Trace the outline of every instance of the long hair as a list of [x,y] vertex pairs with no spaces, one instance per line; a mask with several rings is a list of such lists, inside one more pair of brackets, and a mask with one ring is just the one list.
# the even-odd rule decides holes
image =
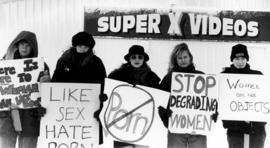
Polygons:
[[170,56],[170,58],[168,72],[171,72],[175,67],[179,67],[177,63],[177,57],[178,55],[184,53],[182,52],[187,51],[188,55],[190,56],[191,64],[193,64],[193,57],[189,49],[187,44],[185,43],[179,43],[181,44],[177,44],[174,48]]

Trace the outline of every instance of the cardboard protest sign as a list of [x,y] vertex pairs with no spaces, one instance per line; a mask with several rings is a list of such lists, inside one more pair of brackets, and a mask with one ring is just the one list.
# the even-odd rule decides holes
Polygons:
[[56,148],[65,147],[69,148],[73,147],[88,148],[93,148],[97,147],[99,140],[99,124],[97,120],[93,116],[94,112],[98,110],[100,105],[99,99],[100,89],[100,84],[90,84],[68,83],[41,83],[42,99],[41,103],[47,110],[47,112],[41,121],[40,130],[40,134],[38,142],[38,147],[47,148]]
[[38,78],[41,71],[44,70],[44,63],[43,59],[39,58],[28,58],[30,59],[8,60],[4,61],[0,61],[0,110],[7,110],[11,105],[15,108],[32,108],[37,106],[39,101],[40,101],[40,92]]
[[169,128],[170,132],[177,133],[183,133],[200,134],[205,135],[211,131],[213,124],[213,120],[212,122],[211,115],[217,110],[218,104],[218,84],[217,79],[215,75],[194,74],[188,73],[173,73],[172,76],[171,92],[170,103],[170,107],[173,112],[172,116],[169,119]]
[[270,112],[270,101],[268,91],[269,93],[269,77],[261,75],[234,74],[220,74],[220,103],[219,110],[221,119],[226,120],[233,120],[256,121],[268,121]]
[[[104,104],[102,112],[100,116],[104,129],[104,143],[101,147],[107,148],[115,146],[116,147],[124,143],[128,143],[130,144],[148,148],[150,147],[157,148],[163,148],[167,146],[167,130],[164,126],[158,114],[157,106],[162,106],[166,108],[169,97],[169,93],[159,90],[152,88],[142,86],[138,85],[134,87],[128,83],[109,79],[105,79],[105,88],[104,92],[108,95],[108,100]],[[153,137],[163,140],[153,140]]]

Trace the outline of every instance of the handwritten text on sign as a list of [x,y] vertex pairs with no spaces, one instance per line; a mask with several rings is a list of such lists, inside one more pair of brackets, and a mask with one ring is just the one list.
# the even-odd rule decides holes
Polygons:
[[[104,142],[102,148],[117,146],[117,143],[127,142],[143,147],[143,146],[157,148],[163,148],[167,146],[167,134],[168,130],[164,126],[158,114],[158,106],[166,107],[168,102],[169,97],[169,93],[161,90],[139,85],[133,86],[125,82],[115,80],[106,78],[104,92],[110,97],[103,103],[104,105],[100,115],[101,122],[104,128]],[[153,140],[153,137],[165,140]]]
[[40,58],[34,58],[30,59],[10,60],[3,61],[0,61],[0,110],[5,110],[12,105],[14,105],[20,108],[30,108],[35,107],[37,106],[39,101],[40,101],[40,93],[39,88],[38,77],[41,71],[43,70],[44,64],[43,60]]
[[44,118],[42,118],[40,131],[39,144],[41,147],[54,148],[62,148],[60,147],[71,148],[75,147],[78,148],[93,148],[97,146],[99,137],[99,126],[97,120],[93,116],[94,112],[99,109],[99,102],[100,84],[90,84],[68,83],[42,83],[42,105],[48,110]]
[[173,113],[169,120],[169,131],[176,133],[188,133],[205,134],[211,130],[212,126],[212,121],[211,116],[217,109],[218,86],[216,77],[212,75],[193,74],[185,73],[173,73],[172,78],[172,84],[170,102],[170,108],[172,109]]
[[269,89],[269,84],[268,86],[269,78],[262,75],[228,74],[220,74],[220,110],[221,118],[225,120],[236,120],[259,121],[265,121],[269,118],[270,110],[270,101],[267,89]]
[[[152,96],[146,91],[140,88],[127,85],[120,85],[113,89],[110,97],[110,101],[106,111],[104,120],[106,125],[107,129],[114,138],[124,141],[129,141],[134,142],[142,139],[146,134],[149,130],[153,121],[154,107],[154,101]],[[127,94],[124,92],[130,92]],[[132,94],[132,96],[128,94]]]

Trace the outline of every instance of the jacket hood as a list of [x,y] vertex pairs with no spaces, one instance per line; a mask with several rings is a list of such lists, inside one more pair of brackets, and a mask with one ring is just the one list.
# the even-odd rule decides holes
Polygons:
[[24,40],[28,42],[32,48],[32,57],[37,57],[38,55],[38,46],[36,36],[34,33],[27,31],[23,31],[19,33],[11,43],[8,48],[7,51],[6,55],[4,57],[5,60],[15,59],[14,56],[17,51],[18,53],[18,46],[17,46],[19,41]]

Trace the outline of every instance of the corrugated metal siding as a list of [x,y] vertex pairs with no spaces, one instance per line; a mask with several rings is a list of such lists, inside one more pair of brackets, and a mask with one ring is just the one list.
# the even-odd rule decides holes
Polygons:
[[[70,40],[72,35],[77,32],[83,30],[83,9],[82,0],[19,0],[15,1],[4,2],[0,3],[0,17],[1,21],[0,26],[1,26],[0,31],[1,31],[0,40],[2,41],[0,47],[0,57],[6,52],[7,47],[13,38],[22,30],[27,30],[35,32],[37,36],[39,46],[40,54],[46,58],[52,57],[52,52],[55,57],[59,57],[61,53],[66,47],[70,45]],[[47,62],[51,68],[55,66],[55,60],[49,60],[48,58]]]
[[[6,51],[7,47],[13,38],[22,30],[29,30],[36,33],[39,45],[40,55],[44,56],[46,61],[50,67],[52,74],[57,60],[61,54],[71,43],[71,37],[77,32],[83,30],[83,9],[84,5],[88,7],[114,7],[137,8],[163,8],[167,9],[171,7],[183,9],[221,10],[256,11],[266,11],[270,12],[270,0],[178,0],[0,0],[0,58]],[[128,48],[133,44],[141,44],[145,45],[146,49],[149,54],[150,58],[149,64],[153,70],[162,78],[167,71],[169,56],[173,46],[181,42],[186,42],[189,46],[194,56],[194,61],[198,69],[208,73],[219,73],[224,66],[228,66],[230,63],[229,59],[231,47],[237,43],[223,42],[225,43],[190,41],[171,41],[149,40],[145,41],[132,39],[103,39],[97,38],[95,48],[96,54],[102,58],[108,73],[119,66],[124,61],[123,56],[128,52]],[[262,70],[264,74],[270,74],[270,43],[261,44],[251,43],[246,43],[250,48],[250,62],[254,69]],[[216,126],[217,131],[208,137],[208,147],[211,148],[215,147],[218,141],[221,147],[226,148],[227,146],[225,131],[224,131],[220,122]],[[269,137],[268,135],[265,147],[269,147]],[[269,135],[269,128],[267,128],[268,133]]]

